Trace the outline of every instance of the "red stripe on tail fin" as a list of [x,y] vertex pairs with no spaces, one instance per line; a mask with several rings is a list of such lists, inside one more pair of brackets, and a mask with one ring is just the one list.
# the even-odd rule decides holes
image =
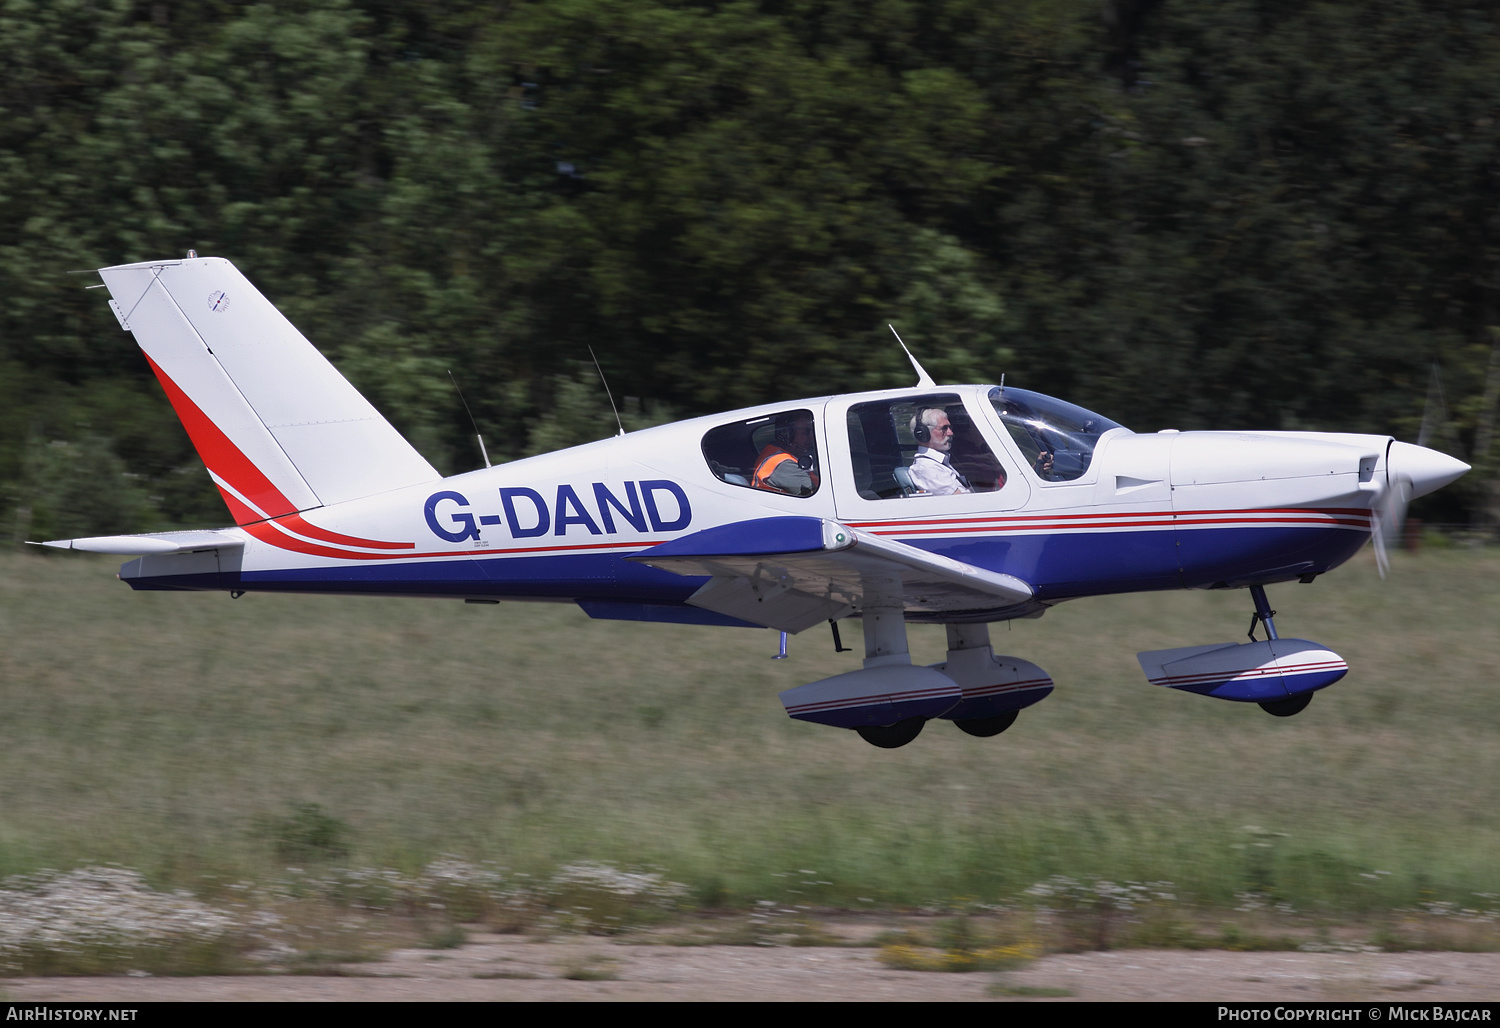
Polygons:
[[237,524],[243,525],[296,512],[297,508],[244,454],[147,354],[147,360],[167,394],[168,398],[209,471],[258,508],[258,512],[249,508],[220,485],[220,492]]

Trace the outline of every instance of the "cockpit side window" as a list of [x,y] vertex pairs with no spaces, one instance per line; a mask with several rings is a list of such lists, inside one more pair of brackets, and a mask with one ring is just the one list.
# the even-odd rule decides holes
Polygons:
[[1084,475],[1089,468],[1099,437],[1110,430],[1122,427],[1115,422],[1080,407],[1031,391],[1012,388],[990,390],[989,399],[1005,427],[1033,470],[1044,481],[1073,481]]
[[[846,421],[856,488],[864,499],[885,499],[953,492],[991,492],[1003,487],[1006,478],[1004,469],[956,394],[936,394],[858,404],[849,408]],[[934,441],[933,425],[940,426]]]
[[710,469],[720,481],[749,488],[795,496],[811,496],[820,488],[821,478],[812,410],[796,409],[712,428],[703,438],[702,451]]

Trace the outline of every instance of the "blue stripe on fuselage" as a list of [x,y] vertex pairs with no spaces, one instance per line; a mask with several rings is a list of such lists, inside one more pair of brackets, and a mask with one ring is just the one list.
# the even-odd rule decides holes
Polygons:
[[[1320,574],[1344,562],[1364,545],[1368,533],[1341,528],[1272,526],[1134,532],[1022,534],[961,538],[915,537],[906,543],[996,572],[1014,575],[1034,585],[1037,599],[1046,602],[1092,595],[1290,580],[1305,574]],[[622,559],[628,552],[398,561],[329,567],[243,572],[235,583],[231,574],[127,579],[137,589],[220,589],[320,593],[367,593],[421,596],[486,596],[494,598],[622,601],[646,603],[682,603],[707,579],[684,577]]]

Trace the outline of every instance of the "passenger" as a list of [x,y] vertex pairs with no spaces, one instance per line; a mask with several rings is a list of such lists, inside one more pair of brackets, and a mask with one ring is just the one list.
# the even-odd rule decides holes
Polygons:
[[808,496],[817,490],[820,481],[816,465],[814,428],[811,416],[805,412],[777,415],[775,441],[764,447],[758,457],[752,482],[755,488],[798,496]]
[[935,495],[969,494],[972,490],[966,478],[952,467],[950,455],[953,444],[953,429],[949,416],[942,408],[929,407],[918,410],[910,425],[913,436],[919,447],[908,471],[913,484],[925,493]]

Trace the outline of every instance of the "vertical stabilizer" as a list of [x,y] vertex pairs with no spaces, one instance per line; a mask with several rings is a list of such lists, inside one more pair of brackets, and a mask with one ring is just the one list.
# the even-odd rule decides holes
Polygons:
[[437,472],[230,262],[215,257],[114,266],[99,271],[112,296],[111,307],[142,348],[239,525],[440,478]]

